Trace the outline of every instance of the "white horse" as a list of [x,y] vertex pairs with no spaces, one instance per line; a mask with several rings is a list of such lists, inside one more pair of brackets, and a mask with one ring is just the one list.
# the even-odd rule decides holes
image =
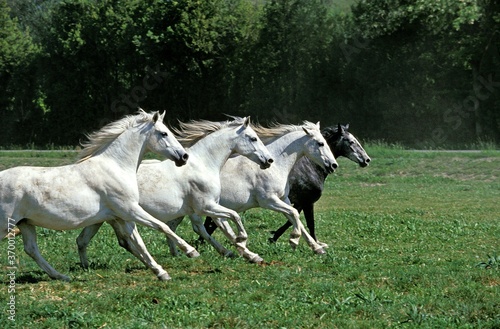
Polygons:
[[[249,164],[246,158],[240,156],[228,159],[221,172],[222,191],[220,205],[233,209],[239,213],[255,207],[260,207],[283,213],[294,226],[289,242],[294,249],[298,244],[301,234],[303,234],[308,244],[316,253],[321,254],[325,253],[324,249],[308,233],[301,222],[298,211],[290,205],[288,177],[294,165],[301,157],[305,156],[324,168],[329,173],[333,172],[338,165],[325,139],[320,132],[319,123],[304,122],[303,126],[289,125],[277,125],[271,128],[253,127],[272,155],[274,160],[272,167],[264,171],[259,170]],[[233,243],[237,243],[239,254],[252,262],[262,262],[263,258],[248,250],[245,240],[238,239],[225,219],[214,218],[216,223]],[[182,218],[168,223],[174,231]],[[169,241],[171,253],[175,255],[177,251],[173,241]],[[198,215],[190,215],[195,218]]]
[[136,171],[146,151],[153,151],[175,161],[177,165],[184,165],[188,158],[188,154],[163,123],[164,115],[152,114],[139,110],[138,115],[131,115],[107,125],[100,130],[89,135],[89,141],[81,152],[77,163],[58,167],[16,167],[0,172],[0,238],[4,238],[17,225],[22,234],[25,250],[51,278],[69,281],[69,277],[58,272],[40,255],[36,240],[36,226],[58,230],[78,229],[93,224],[115,219],[114,228],[135,239],[137,249],[134,253],[142,262],[152,269],[160,280],[170,280],[168,273],[156,263],[147,250],[133,223],[137,223],[160,230],[168,236],[178,242],[181,248],[194,256],[198,254],[194,248],[181,239],[166,225],[149,214],[139,206],[139,194],[136,176]]
[[[210,216],[228,218],[234,221],[238,228],[238,240],[245,240],[247,236],[238,214],[232,210],[218,204],[221,191],[220,172],[224,164],[233,153],[240,154],[259,165],[263,169],[268,168],[273,161],[272,157],[253,129],[249,125],[250,121],[248,117],[225,122],[193,121],[189,123],[179,123],[182,129],[176,131],[179,140],[184,146],[189,145],[190,160],[186,165],[176,169],[170,161],[157,162],[147,161],[140,165],[137,175],[140,194],[140,205],[150,214],[166,223],[181,216],[195,214],[199,216]],[[87,246],[102,224],[102,222],[85,228],[77,239],[77,243],[82,266],[87,268],[88,262],[86,252]],[[207,233],[200,217],[194,217],[192,223],[195,231],[216,246],[217,250],[224,255],[228,255],[228,251]],[[115,231],[121,244],[126,248],[133,243],[127,236],[122,236],[119,231]],[[253,162],[248,166],[257,167]]]

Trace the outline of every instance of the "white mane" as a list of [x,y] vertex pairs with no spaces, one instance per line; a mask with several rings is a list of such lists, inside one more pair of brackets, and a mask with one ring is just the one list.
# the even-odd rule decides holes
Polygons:
[[87,135],[88,141],[81,144],[85,148],[79,153],[77,163],[82,162],[92,157],[107,146],[126,130],[131,127],[137,125],[150,121],[152,121],[153,114],[149,114],[140,108],[136,115],[128,115],[123,118],[108,124],[99,130]]

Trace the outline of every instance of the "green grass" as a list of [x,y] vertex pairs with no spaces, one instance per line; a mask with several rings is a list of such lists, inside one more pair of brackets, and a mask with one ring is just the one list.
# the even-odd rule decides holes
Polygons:
[[[469,152],[416,152],[374,145],[366,149],[373,159],[369,168],[359,168],[349,160],[339,159],[340,169],[328,178],[323,198],[318,202],[316,214],[318,237],[330,246],[326,256],[315,256],[302,241],[296,251],[291,251],[286,238],[273,245],[267,244],[268,232],[283,224],[283,216],[257,208],[242,215],[249,234],[249,248],[265,258],[267,265],[250,264],[241,259],[223,259],[210,246],[200,245],[201,258],[169,257],[162,235],[145,227],[140,230],[150,252],[173,278],[171,282],[161,282],[137,260],[119,246],[109,225],[104,225],[89,247],[90,271],[79,268],[75,241],[78,231],[57,232],[38,228],[41,252],[55,268],[73,278],[71,283],[53,281],[24,253],[20,237],[16,238],[16,321],[7,320],[8,279],[4,274],[0,297],[3,304],[0,326],[26,328],[323,328],[500,328],[500,183],[500,153],[495,151]],[[0,169],[25,164],[56,165],[73,162],[75,153],[63,152],[6,154],[0,151]],[[194,241],[195,236],[186,220],[177,231],[188,241]],[[7,252],[1,252],[0,259],[3,269],[7,272]],[[229,246],[220,233],[216,233],[217,239]],[[1,241],[0,248],[7,250],[7,241]]]

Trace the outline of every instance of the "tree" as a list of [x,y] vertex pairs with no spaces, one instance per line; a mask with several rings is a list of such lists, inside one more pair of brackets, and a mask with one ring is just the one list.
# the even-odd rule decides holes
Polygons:
[[310,92],[315,90],[318,85],[317,74],[318,64],[327,62],[329,56],[325,51],[331,39],[330,20],[326,9],[321,1],[299,0],[287,0],[285,1],[270,1],[265,5],[260,32],[256,41],[245,55],[246,59],[242,65],[242,74],[245,99],[244,108],[258,113],[263,119],[290,122],[296,122],[303,118],[319,118],[321,114],[317,107],[313,106],[317,101],[310,97]]
[[1,125],[0,138],[4,144],[23,143],[27,141],[23,136],[32,136],[34,129],[33,125],[37,122],[38,114],[35,109],[32,102],[35,92],[33,77],[34,68],[31,64],[32,60],[38,53],[38,48],[32,41],[28,30],[25,31],[21,30],[16,19],[10,17],[10,9],[5,0],[0,0],[0,90],[4,91],[0,97],[0,119]]
[[[421,147],[424,140],[431,146],[437,146],[454,141],[464,143],[469,142],[477,137],[484,137],[478,129],[481,116],[476,106],[467,104],[476,80],[473,73],[475,60],[481,58],[488,39],[497,32],[482,29],[485,18],[484,1],[432,1],[428,0],[408,1],[403,0],[387,1],[373,0],[375,1],[362,1],[353,7],[353,26],[357,35],[367,41],[366,46],[355,55],[348,68],[363,77],[364,81],[359,81],[357,95],[363,94],[370,102],[360,105],[373,112],[374,128],[387,135],[389,140],[401,140],[407,143],[419,143]],[[462,108],[465,102],[468,107],[467,111]]]

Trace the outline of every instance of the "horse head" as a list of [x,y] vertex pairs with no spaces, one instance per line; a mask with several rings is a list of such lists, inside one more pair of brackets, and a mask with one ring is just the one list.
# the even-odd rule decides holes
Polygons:
[[335,127],[327,127],[322,132],[331,148],[336,158],[343,156],[359,164],[359,166],[364,167],[368,166],[371,160],[364,149],[356,138],[348,130],[350,124],[342,125],[340,123]]
[[235,151],[239,154],[243,155],[247,157],[251,160],[259,164],[262,170],[263,169],[269,168],[274,161],[271,155],[257,134],[251,126],[250,121],[250,117],[245,117],[242,125],[237,129],[237,133],[238,137],[236,140]]
[[324,137],[321,133],[319,127],[319,122],[314,125],[314,124],[306,122],[302,127],[303,130],[309,138],[305,144],[306,148],[306,155],[312,160],[319,165],[324,167],[327,173],[332,173],[338,166],[334,156],[327,142]]
[[147,144],[148,149],[151,151],[165,156],[169,159],[174,161],[177,166],[185,165],[189,157],[189,155],[177,140],[174,135],[166,126],[163,122],[165,111],[162,115],[158,112],[154,112],[151,116],[152,127]]

